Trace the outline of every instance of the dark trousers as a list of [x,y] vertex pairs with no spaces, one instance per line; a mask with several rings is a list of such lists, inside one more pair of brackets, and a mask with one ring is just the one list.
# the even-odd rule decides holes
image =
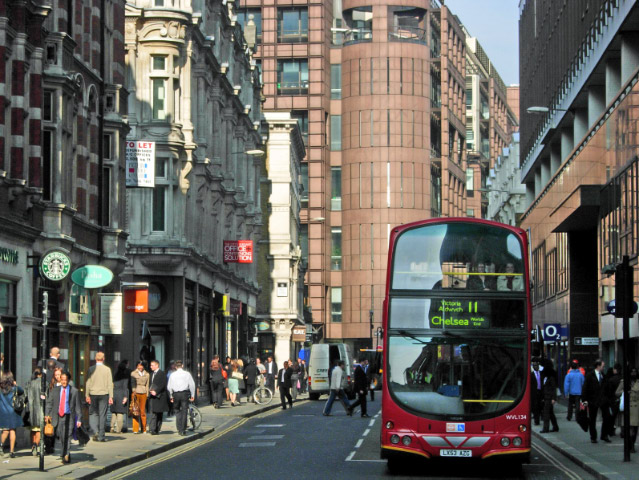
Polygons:
[[173,408],[176,415],[176,424],[178,433],[182,433],[186,431],[187,425],[187,418],[189,403],[190,391],[186,391],[176,392],[173,395]]
[[156,434],[160,432],[162,424],[163,418],[163,412],[152,412],[151,417],[149,429],[151,433],[155,433]]
[[597,430],[596,426],[597,414],[599,410],[601,410],[603,422],[602,425],[601,437],[602,439],[608,436],[610,431],[611,418],[610,409],[607,405],[603,406],[594,406],[589,403],[588,409],[589,417],[589,428],[590,436],[592,440],[597,440]]
[[58,419],[55,434],[55,438],[57,438],[61,445],[62,452],[60,457],[64,457],[70,453],[70,443],[73,431],[73,420],[70,414],[67,414],[62,417]]
[[253,394],[255,390],[255,384],[246,383],[246,388],[247,402],[252,402],[254,401],[253,396]]
[[361,406],[361,415],[367,415],[367,397],[366,392],[364,389],[363,393],[357,392],[357,400],[351,404],[350,409],[354,410],[358,405]]
[[287,399],[290,406],[291,408],[293,404],[293,400],[290,391],[290,387],[279,386],[281,402],[283,410],[284,409],[286,409],[286,401]]
[[218,407],[222,407],[224,396],[224,382],[211,382],[211,404],[217,405]]
[[568,401],[568,405],[567,420],[569,421],[571,420],[573,416],[573,411],[576,415],[577,410],[579,406],[580,395],[569,395]]
[[541,389],[538,389],[535,396],[531,406],[532,414],[535,425],[539,425],[540,420],[540,416],[542,412],[543,408],[543,393]]
[[99,440],[105,439],[105,429],[107,412],[109,404],[108,403],[109,397],[106,393],[105,395],[90,395],[91,403],[89,413],[89,421],[91,429],[94,435],[97,435]]
[[275,378],[274,374],[269,374],[267,373],[265,377],[265,386],[271,390],[272,391],[276,390],[275,389]]
[[551,399],[549,398],[544,400],[543,419],[543,431],[549,431],[549,423],[551,423],[553,430],[558,430],[558,425],[556,417],[554,413],[554,406]]

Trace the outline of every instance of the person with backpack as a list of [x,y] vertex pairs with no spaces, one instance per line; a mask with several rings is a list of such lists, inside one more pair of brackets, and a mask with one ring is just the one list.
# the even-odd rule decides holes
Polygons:
[[25,407],[26,400],[24,390],[16,384],[12,372],[8,371],[0,376],[0,429],[2,432],[0,442],[0,452],[4,457],[4,444],[9,438],[10,458],[15,458],[14,450],[16,439],[16,429],[23,426],[21,414]]
[[224,383],[226,372],[219,361],[219,356],[215,355],[212,360],[210,365],[209,376],[211,404],[216,408],[221,408],[223,401],[225,387]]

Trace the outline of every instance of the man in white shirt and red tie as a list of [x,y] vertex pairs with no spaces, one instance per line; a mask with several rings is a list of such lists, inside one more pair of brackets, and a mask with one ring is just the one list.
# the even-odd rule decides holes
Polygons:
[[[62,373],[60,381],[60,386],[55,387],[47,398],[46,405],[46,414],[45,419],[50,420],[55,429],[56,435],[62,446],[61,458],[63,463],[70,463],[70,442],[74,427],[73,423],[75,418],[80,419],[82,415],[81,410],[80,396],[78,390],[69,384],[69,373]],[[76,424],[78,428],[82,425],[79,419]]]

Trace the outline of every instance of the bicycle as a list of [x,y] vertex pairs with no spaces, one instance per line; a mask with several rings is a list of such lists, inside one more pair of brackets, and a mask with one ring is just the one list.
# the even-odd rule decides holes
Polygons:
[[188,416],[188,420],[191,427],[190,429],[193,431],[197,430],[201,426],[202,420],[202,415],[200,411],[197,406],[193,403],[189,403]]
[[262,378],[258,386],[253,394],[253,398],[256,403],[260,405],[266,405],[271,402],[273,397],[273,393],[270,389],[266,387]]

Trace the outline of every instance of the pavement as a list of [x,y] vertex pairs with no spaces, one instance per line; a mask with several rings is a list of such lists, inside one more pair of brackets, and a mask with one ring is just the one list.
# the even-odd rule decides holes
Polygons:
[[[8,453],[0,458],[0,480],[11,478],[27,479],[31,478],[82,479],[92,479],[197,440],[215,431],[221,432],[230,427],[242,418],[248,418],[273,409],[281,408],[279,395],[275,395],[269,405],[247,404],[243,395],[240,405],[233,407],[227,401],[221,409],[215,409],[204,400],[198,405],[203,417],[202,426],[195,432],[188,431],[186,436],[179,436],[176,427],[175,416],[165,418],[159,435],[155,436],[148,434],[132,434],[130,418],[128,433],[112,434],[107,431],[105,443],[91,441],[83,447],[76,444],[71,446],[71,464],[63,464],[60,460],[60,450],[57,441],[55,454],[45,456],[44,472],[39,472],[39,457],[31,456],[31,450],[16,450],[16,458],[10,458]],[[296,402],[308,399],[308,395],[298,395]]]
[[[610,437],[612,443],[606,443],[600,440],[601,430],[601,421],[597,423],[598,435],[598,444],[591,443],[589,432],[584,432],[575,420],[574,415],[572,421],[567,421],[567,405],[563,399],[555,405],[554,411],[558,422],[559,432],[540,434],[542,425],[533,426],[533,443],[542,441],[554,448],[558,452],[567,457],[596,478],[603,480],[626,480],[639,478],[639,453],[630,454],[630,462],[624,462],[624,439],[620,437],[622,428],[616,427],[616,436]],[[639,449],[639,441],[635,447]]]

